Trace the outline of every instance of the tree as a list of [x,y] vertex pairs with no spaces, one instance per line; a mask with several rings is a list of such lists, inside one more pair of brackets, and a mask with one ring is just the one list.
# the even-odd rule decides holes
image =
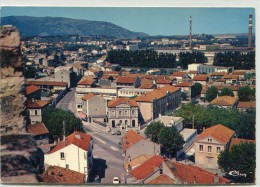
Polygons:
[[245,87],[240,87],[238,91],[238,96],[240,101],[250,101],[255,100],[255,93],[254,89],[252,89],[248,86],[243,86]]
[[183,145],[185,142],[182,135],[180,134],[176,128],[177,127],[171,126],[173,127],[165,127],[161,129],[158,135],[158,139],[160,144],[168,151],[173,154],[177,152],[178,151],[183,148]]
[[220,153],[219,157],[218,158],[218,164],[222,170],[223,169],[225,172],[229,172],[233,170],[237,171],[241,174],[246,174],[246,177],[242,177],[238,179],[239,180],[235,182],[253,183],[255,182],[255,178],[256,160],[256,147],[255,143],[249,142],[251,143],[245,142],[244,142],[237,145],[233,145],[230,150],[227,150],[227,149]]
[[63,137],[63,119],[65,123],[65,135],[67,136],[74,132],[76,130],[81,132],[85,132],[83,128],[83,125],[81,120],[74,115],[71,111],[63,110],[58,108],[54,108],[47,111],[43,114],[43,122],[51,135],[52,135],[54,139],[58,139],[58,138],[62,139]]
[[209,103],[210,102],[217,97],[218,93],[218,89],[214,86],[212,86],[209,88],[208,89],[206,92],[206,99]]
[[228,88],[223,88],[220,93],[219,95],[222,96],[234,96],[234,94],[232,90]]
[[165,127],[163,123],[159,122],[154,122],[149,125],[147,127],[144,133],[145,133],[146,136],[152,141],[158,143],[158,135],[161,129]]
[[195,84],[193,88],[193,96],[196,96],[200,94],[202,89],[202,85],[199,83],[195,83]]

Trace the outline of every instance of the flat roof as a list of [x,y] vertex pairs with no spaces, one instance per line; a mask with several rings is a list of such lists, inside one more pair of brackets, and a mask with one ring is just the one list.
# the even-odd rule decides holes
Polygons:
[[183,136],[185,143],[187,139],[194,134],[197,130],[195,129],[184,128],[184,129],[179,133]]
[[173,119],[174,123],[174,124],[178,123],[184,120],[183,119],[182,117],[167,116],[162,116],[157,118],[153,121],[160,121],[165,124],[171,124]]

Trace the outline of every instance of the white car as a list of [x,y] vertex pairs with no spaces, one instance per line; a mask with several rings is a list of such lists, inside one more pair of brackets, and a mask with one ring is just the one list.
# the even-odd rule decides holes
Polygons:
[[114,177],[113,180],[113,184],[119,184],[120,182],[119,178],[118,177]]
[[110,133],[113,135],[117,134],[116,133],[114,130]]

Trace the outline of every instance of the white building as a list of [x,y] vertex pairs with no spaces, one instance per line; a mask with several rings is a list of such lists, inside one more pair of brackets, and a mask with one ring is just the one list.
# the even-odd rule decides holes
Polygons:
[[54,70],[55,81],[58,82],[66,82],[68,83],[68,87],[70,87],[71,81],[71,75],[73,71],[73,68],[72,67],[60,66],[58,68],[57,66]]
[[44,155],[44,164],[46,169],[50,166],[57,166],[79,172],[85,174],[86,178],[88,178],[88,176],[92,168],[93,164],[93,158],[92,154],[93,146],[93,141],[91,136],[87,134],[80,132],[77,131],[65,138],[65,140],[60,141],[52,150]]

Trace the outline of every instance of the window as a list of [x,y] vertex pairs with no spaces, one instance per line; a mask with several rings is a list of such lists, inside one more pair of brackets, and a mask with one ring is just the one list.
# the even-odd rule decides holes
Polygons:
[[66,164],[66,169],[69,169],[69,164]]
[[217,153],[220,153],[221,150],[220,147],[217,147]]
[[39,115],[37,113],[37,110],[35,110],[35,115]]
[[121,116],[122,115],[122,111],[119,111],[119,115]]
[[208,164],[211,164],[213,160],[213,158],[211,157],[207,157],[207,160]]
[[203,151],[203,145],[199,145],[199,151]]
[[135,111],[133,109],[132,111],[132,115],[135,115]]
[[64,152],[61,152],[60,154],[61,160],[64,160],[65,159],[65,155]]
[[208,152],[212,152],[212,146],[208,146]]
[[212,139],[210,138],[207,139],[209,140],[207,141],[212,142]]
[[125,116],[127,116],[127,110],[125,110]]

